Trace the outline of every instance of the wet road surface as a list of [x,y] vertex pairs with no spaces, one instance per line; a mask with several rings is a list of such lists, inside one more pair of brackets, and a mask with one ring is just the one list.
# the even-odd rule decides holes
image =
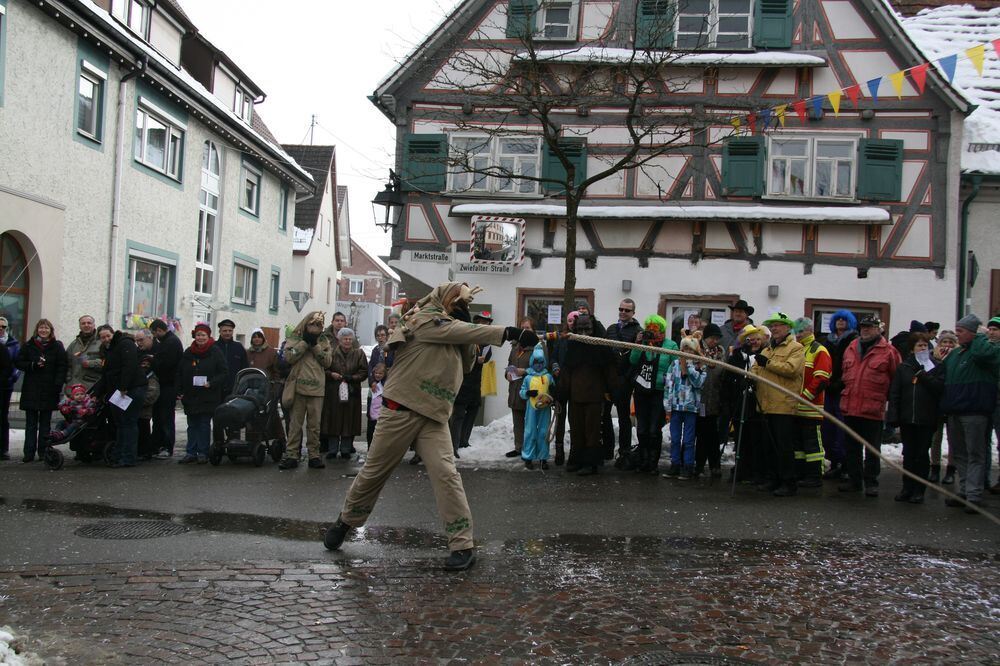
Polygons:
[[[323,551],[318,540],[351,480],[351,465],[285,473],[232,466],[215,469],[162,464],[123,471],[68,466],[61,474],[26,465],[0,465],[4,495],[0,503],[0,620],[23,636],[21,645],[55,663],[196,663],[231,660],[243,663],[697,663],[746,661],[776,663],[1000,663],[1000,535],[985,522],[931,500],[922,507],[892,502],[899,479],[883,474],[883,497],[876,500],[839,495],[833,487],[781,501],[741,487],[733,500],[724,484],[686,484],[616,472],[585,480],[559,473],[515,474],[500,470],[462,471],[476,520],[480,560],[470,572],[449,575],[439,569],[446,548],[425,474],[419,468],[401,467],[391,481],[369,527],[355,533],[339,554]],[[169,531],[171,536],[136,539],[92,538],[94,532],[118,527]]]

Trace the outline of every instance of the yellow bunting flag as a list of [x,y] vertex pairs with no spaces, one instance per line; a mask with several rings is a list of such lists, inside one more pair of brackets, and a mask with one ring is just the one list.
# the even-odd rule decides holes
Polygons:
[[830,93],[827,96],[831,103],[833,109],[835,113],[835,116],[839,116],[839,108],[842,95],[842,92],[838,90]]
[[739,117],[735,117],[731,119],[730,123],[734,129],[734,130],[739,131],[741,126],[741,122]]
[[901,99],[903,81],[905,77],[905,71],[897,71],[897,72],[887,75],[897,95],[897,99]]
[[969,59],[973,63],[980,77],[983,75],[983,69],[985,50],[985,45],[982,44],[966,49],[965,53]]
[[784,127],[785,125],[785,114],[788,104],[776,106],[774,110],[778,118],[781,126]]

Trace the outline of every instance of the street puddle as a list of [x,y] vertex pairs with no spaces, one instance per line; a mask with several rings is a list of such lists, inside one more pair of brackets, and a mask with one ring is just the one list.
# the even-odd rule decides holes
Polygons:
[[[329,523],[240,513],[220,512],[204,512],[176,514],[151,510],[126,508],[97,503],[84,503],[39,499],[24,499],[19,501],[9,498],[0,498],[0,505],[17,506],[27,511],[62,515],[79,518],[110,519],[165,520],[200,530],[232,534],[259,536],[296,541],[320,542]],[[367,526],[353,531],[348,540],[352,542],[411,548],[445,548],[448,540],[442,535],[414,528]]]

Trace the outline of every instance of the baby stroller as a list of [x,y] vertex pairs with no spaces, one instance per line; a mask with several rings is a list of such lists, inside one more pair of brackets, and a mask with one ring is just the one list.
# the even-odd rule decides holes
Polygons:
[[[84,423],[61,439],[52,439],[48,433],[39,440],[42,447],[41,457],[50,470],[60,470],[64,464],[64,454],[56,447],[68,443],[70,450],[76,454],[76,459],[83,463],[90,463],[98,460],[111,465],[115,439],[114,431],[108,421],[107,404],[102,401],[96,412],[84,420]],[[92,388],[90,394],[94,394]]]
[[[226,431],[226,441],[222,443],[213,443],[209,450],[209,460],[212,465],[219,465],[224,455],[234,462],[241,457],[251,457],[255,466],[261,467],[268,453],[276,463],[281,459],[285,446],[280,438],[268,443],[268,433],[274,432],[275,423],[280,423],[278,412],[278,395],[272,389],[272,383],[261,369],[247,368],[237,374],[233,395],[215,409],[214,422]],[[245,439],[239,439],[240,433],[245,428]]]

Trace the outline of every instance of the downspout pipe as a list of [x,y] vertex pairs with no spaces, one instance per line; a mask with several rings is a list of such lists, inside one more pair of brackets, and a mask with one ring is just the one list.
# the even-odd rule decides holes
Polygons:
[[110,253],[107,304],[105,321],[116,328],[115,315],[115,299],[119,296],[118,277],[119,270],[118,263],[118,240],[120,223],[123,173],[126,160],[126,97],[129,81],[147,69],[148,57],[144,55],[135,65],[133,69],[120,78],[118,89],[116,147],[113,180],[113,195],[109,247]]
[[967,281],[968,259],[968,219],[971,206],[979,193],[982,181],[982,174],[973,174],[968,179],[972,187],[971,192],[963,201],[962,205],[960,223],[960,238],[958,276],[958,297],[956,306],[956,321],[967,315],[967,292],[968,288]]

